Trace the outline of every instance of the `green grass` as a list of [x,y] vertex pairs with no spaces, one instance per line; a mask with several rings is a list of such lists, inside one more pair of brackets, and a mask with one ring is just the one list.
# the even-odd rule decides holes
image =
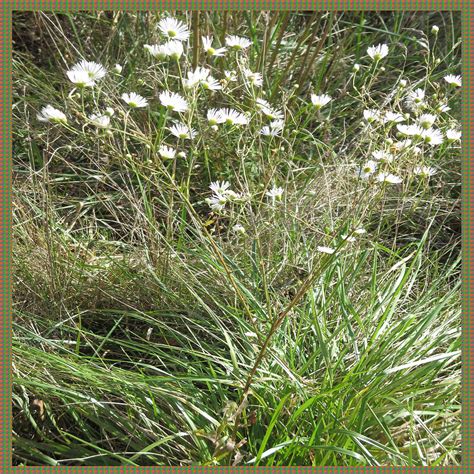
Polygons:
[[[459,89],[449,88],[442,77],[460,72],[460,15],[425,13],[200,12],[177,15],[192,29],[189,45],[179,63],[154,60],[142,46],[159,42],[156,13],[101,12],[65,14],[17,12],[14,16],[13,195],[14,274],[13,365],[13,452],[15,465],[346,465],[451,465],[460,463],[460,142],[394,151],[397,129],[386,124],[366,125],[362,112],[369,107],[406,113],[405,96],[417,88],[426,89],[428,113],[441,100],[449,100],[450,112],[437,114],[436,129],[457,128],[460,114]],[[191,109],[181,117],[198,132],[193,141],[175,140],[166,129],[179,114],[163,110],[157,95],[165,89],[185,95]],[[210,67],[214,77],[222,80],[224,70],[237,69],[239,79],[216,92],[187,90],[181,85],[193,62]],[[194,44],[194,34],[212,34],[217,44],[227,34],[246,36],[253,42],[248,51],[209,59]],[[110,71],[96,86],[76,93],[64,72],[81,59],[100,62]],[[397,155],[393,163],[379,164],[379,169],[403,177],[401,185],[359,179],[355,170],[383,148]],[[228,180],[234,191],[250,194],[248,200],[227,203],[223,212],[212,212],[207,202],[210,182]],[[230,107],[251,114],[248,126],[210,128],[205,117],[209,107]],[[282,135],[265,138],[258,131],[269,122],[254,107],[256,98],[265,98],[286,115]],[[47,103],[63,111],[69,119],[66,126],[38,122],[35,115]],[[109,107],[115,110],[108,132],[86,125],[88,116]],[[150,100],[147,108],[128,111],[119,96],[133,90]],[[375,66],[366,55],[368,46],[387,42],[390,54]],[[246,85],[245,67],[263,72],[263,88]],[[318,113],[311,104],[310,93],[331,95],[332,101]],[[163,161],[157,151],[165,143],[187,156]],[[415,166],[434,166],[438,172],[429,179],[413,175]],[[264,194],[275,185],[284,189],[281,199],[273,202]],[[124,66],[121,75],[110,72],[116,62]],[[237,223],[246,228],[244,235],[232,230]],[[441,27],[437,36],[430,33],[433,23]],[[331,254],[318,251],[319,246],[334,248]]]

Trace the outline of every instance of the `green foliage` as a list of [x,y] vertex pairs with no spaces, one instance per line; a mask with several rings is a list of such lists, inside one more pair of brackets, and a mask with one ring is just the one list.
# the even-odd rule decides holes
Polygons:
[[[142,45],[162,42],[156,26],[168,14],[151,12],[15,13],[13,20],[14,224],[13,448],[15,465],[251,465],[256,466],[319,465],[451,465],[460,463],[460,144],[445,140],[445,131],[459,127],[460,94],[442,78],[460,71],[460,17],[454,13],[300,12],[182,12],[176,15],[192,29],[189,44],[179,61],[154,59]],[[436,128],[443,132],[444,142],[434,147],[420,139],[402,150],[396,125],[378,120],[370,126],[363,111],[410,113],[409,124],[418,121],[421,111],[407,109],[406,96],[420,88],[426,92],[424,113],[436,114]],[[82,59],[103,64],[109,73],[93,87],[75,90],[65,72]],[[212,34],[217,48],[229,34],[248,37],[252,45],[241,53],[229,51],[222,57],[207,57],[195,38]],[[223,90],[187,89],[183,86],[194,61],[209,68]],[[205,114],[209,108],[233,107],[250,119],[246,126],[210,125]],[[377,171],[401,178],[401,183],[379,182],[375,173],[362,180],[358,172],[377,151],[394,154],[394,161],[377,162]],[[256,99],[264,99],[284,115],[284,128],[273,137],[259,133],[272,121],[258,110]],[[239,198],[227,198],[223,210],[209,207],[210,183],[228,181]],[[185,96],[190,109],[182,115],[164,108],[158,97],[165,89]],[[42,123],[35,118],[46,103],[66,113],[67,124]],[[194,140],[175,139],[168,130],[176,118],[197,130]],[[129,110],[120,95],[134,91],[148,99],[148,107]],[[104,112],[108,106],[115,111],[106,129],[91,126],[90,115]],[[366,56],[369,46],[386,43],[390,53],[378,62]],[[164,144],[185,155],[166,161],[158,152]],[[316,111],[310,94],[329,94],[331,101]],[[248,70],[262,73],[263,85],[250,84]],[[418,167],[436,168],[434,176],[416,175]],[[236,70],[237,82],[227,80],[224,71]],[[437,113],[436,106],[446,102],[452,110]],[[122,72],[111,72],[116,63],[122,65]]]

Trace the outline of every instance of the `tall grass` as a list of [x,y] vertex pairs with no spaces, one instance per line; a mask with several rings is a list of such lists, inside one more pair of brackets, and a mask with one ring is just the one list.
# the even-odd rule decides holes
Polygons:
[[[221,12],[175,13],[192,31],[180,61],[154,59],[142,45],[162,42],[156,28],[167,13],[97,12],[66,14],[37,12],[14,14],[14,189],[13,452],[16,465],[426,465],[437,466],[460,463],[460,146],[458,141],[432,146],[421,141],[401,150],[396,125],[364,120],[364,110],[408,112],[412,123],[420,114],[407,109],[406,98],[419,87],[426,92],[426,113],[445,101],[452,110],[435,113],[437,129],[456,129],[460,114],[459,88],[450,87],[442,77],[460,72],[460,18],[450,13]],[[64,73],[82,59],[102,63],[109,72],[94,88],[75,89]],[[249,38],[252,44],[242,52],[229,51],[222,57],[209,57],[202,49],[201,35],[212,35],[217,48],[232,34]],[[361,178],[359,171],[378,149],[395,154],[395,161],[378,164],[378,171],[400,177],[400,184]],[[209,108],[231,107],[249,115],[248,126],[209,126],[205,114]],[[183,79],[199,65],[208,67],[224,88],[216,91],[183,88]],[[270,122],[256,107],[256,98],[264,98],[284,114],[284,129],[273,137],[259,133]],[[227,201],[222,211],[209,207],[210,182],[226,180],[241,199]],[[158,94],[165,89],[184,95],[190,110],[181,115],[161,107]],[[39,123],[35,115],[48,103],[66,113],[67,125]],[[167,130],[178,117],[198,132],[193,140],[175,139]],[[91,126],[87,117],[110,106],[115,112],[106,130]],[[148,107],[129,110],[120,94],[133,91],[149,99]],[[368,47],[381,43],[389,45],[389,56],[374,62],[367,55]],[[165,143],[185,155],[164,161],[158,151]],[[331,101],[317,111],[311,101],[311,94],[329,94]],[[262,73],[262,87],[249,82],[249,70]],[[415,174],[420,166],[437,169],[432,177]],[[229,70],[236,70],[236,82],[223,79]],[[281,186],[282,195],[267,194]]]

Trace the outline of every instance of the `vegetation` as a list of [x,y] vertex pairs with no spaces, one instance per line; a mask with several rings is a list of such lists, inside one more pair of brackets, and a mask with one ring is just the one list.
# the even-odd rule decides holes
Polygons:
[[242,12],[82,12],[78,13],[16,12],[13,19],[13,166],[14,308],[13,331],[13,452],[15,465],[345,465],[447,465],[460,463],[460,60],[460,19],[458,13]]

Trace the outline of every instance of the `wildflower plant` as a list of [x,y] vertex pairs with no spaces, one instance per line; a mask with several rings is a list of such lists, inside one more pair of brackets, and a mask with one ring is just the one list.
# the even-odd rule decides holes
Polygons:
[[460,119],[460,46],[454,12],[435,19],[423,13],[403,16],[397,12],[359,13],[302,12],[148,12],[74,13],[76,33],[54,12],[35,17],[54,54],[42,63],[20,52],[14,54],[14,237],[15,241],[14,404],[19,416],[31,407],[31,395],[46,401],[49,424],[39,424],[31,413],[16,424],[16,463],[129,463],[135,465],[417,465],[458,463],[460,439],[459,400],[459,219],[461,130]]

